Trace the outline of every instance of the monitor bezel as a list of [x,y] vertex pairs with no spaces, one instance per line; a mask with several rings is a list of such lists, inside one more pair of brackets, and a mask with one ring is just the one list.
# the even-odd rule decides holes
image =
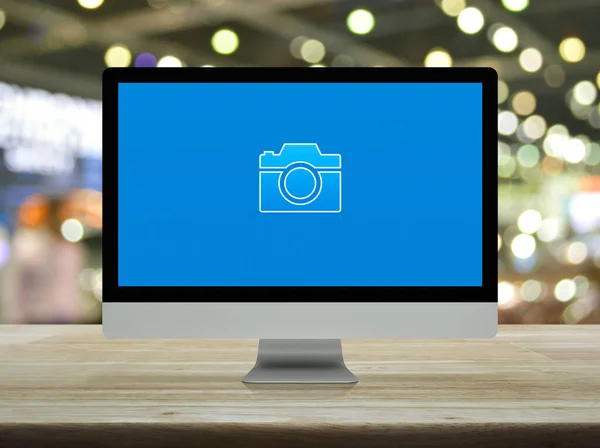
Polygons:
[[[497,276],[497,245],[498,193],[496,152],[497,142],[497,100],[498,76],[495,70],[487,67],[465,68],[395,68],[390,67],[340,68],[246,68],[213,67],[209,68],[109,68],[104,71],[102,80],[103,128],[103,301],[119,303],[168,302],[281,302],[286,296],[296,302],[310,303],[329,302],[350,302],[349,292],[363,292],[373,302],[481,302],[492,303],[498,301]],[[333,286],[327,287],[305,286],[274,287],[264,286],[178,286],[118,286],[118,86],[122,83],[477,83],[482,87],[482,286],[415,286],[363,287]],[[294,292],[303,293],[293,298],[287,294]],[[319,291],[328,294],[319,300]],[[403,296],[411,299],[402,301]]]

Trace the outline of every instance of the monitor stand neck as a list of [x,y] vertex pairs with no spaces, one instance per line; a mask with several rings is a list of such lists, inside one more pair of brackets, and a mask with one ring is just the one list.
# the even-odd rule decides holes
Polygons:
[[337,339],[260,339],[257,359],[255,367],[241,380],[245,383],[278,384],[301,384],[305,383],[322,384],[349,384],[358,382],[357,378],[349,371],[344,362],[342,350],[341,340]]

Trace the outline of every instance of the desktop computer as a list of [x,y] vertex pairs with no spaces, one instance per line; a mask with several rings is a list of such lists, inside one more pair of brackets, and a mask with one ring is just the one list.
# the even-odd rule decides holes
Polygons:
[[110,338],[259,338],[257,364],[242,381],[249,383],[352,383],[358,380],[344,365],[341,338],[491,338],[497,330],[497,187],[495,153],[497,142],[497,73],[489,68],[324,68],[129,68],[106,70],[103,77],[104,292],[103,331]]

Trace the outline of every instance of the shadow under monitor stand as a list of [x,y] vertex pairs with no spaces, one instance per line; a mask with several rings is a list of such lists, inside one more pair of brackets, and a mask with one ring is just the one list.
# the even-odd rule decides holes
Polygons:
[[359,381],[346,366],[344,362],[341,341],[340,339],[260,339],[259,343],[257,359],[255,366],[243,379],[243,383],[268,384],[349,384],[355,383]]

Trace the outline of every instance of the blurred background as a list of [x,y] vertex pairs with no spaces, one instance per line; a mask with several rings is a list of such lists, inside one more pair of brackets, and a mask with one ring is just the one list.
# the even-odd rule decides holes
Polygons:
[[[263,0],[0,0],[0,323],[99,323],[101,319],[102,281],[101,72],[107,67],[155,67],[280,66],[315,67],[492,66],[499,72],[498,121],[498,174],[499,194],[498,257],[499,323],[529,324],[554,323],[578,324],[600,323],[600,37],[600,0]],[[442,269],[450,254],[431,253],[431,269]],[[431,104],[432,119],[443,120]]]

